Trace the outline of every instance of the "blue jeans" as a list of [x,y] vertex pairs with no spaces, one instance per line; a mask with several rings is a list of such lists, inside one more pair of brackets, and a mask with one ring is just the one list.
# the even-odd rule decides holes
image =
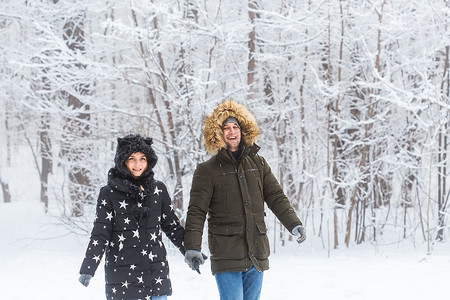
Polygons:
[[258,300],[260,297],[262,287],[263,277],[263,272],[258,272],[253,265],[250,270],[246,272],[227,272],[215,274],[215,277],[219,292],[221,300]]

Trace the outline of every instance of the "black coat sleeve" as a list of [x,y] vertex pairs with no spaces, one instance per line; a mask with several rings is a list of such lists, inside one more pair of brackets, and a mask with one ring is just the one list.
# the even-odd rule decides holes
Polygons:
[[162,192],[161,222],[161,228],[174,245],[178,248],[184,256],[185,251],[184,244],[184,229],[180,222],[180,221],[175,212],[174,206],[168,193],[166,186],[161,182],[157,182],[158,186],[161,188]]
[[101,189],[98,197],[96,211],[96,216],[90,239],[83,262],[80,269],[80,274],[88,274],[94,276],[96,270],[101,260],[106,248],[109,244],[114,222],[114,217],[113,206],[110,197],[110,189],[106,186]]

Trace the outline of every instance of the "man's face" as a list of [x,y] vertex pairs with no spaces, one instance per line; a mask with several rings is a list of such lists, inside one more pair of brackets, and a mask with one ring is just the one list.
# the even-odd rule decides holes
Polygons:
[[240,129],[236,124],[232,122],[229,122],[224,124],[222,129],[223,131],[223,139],[229,150],[233,152],[238,150],[241,139],[241,133]]

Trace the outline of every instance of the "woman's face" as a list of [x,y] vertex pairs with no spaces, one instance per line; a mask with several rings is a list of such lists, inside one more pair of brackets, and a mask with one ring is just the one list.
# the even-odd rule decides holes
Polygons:
[[131,154],[129,158],[126,160],[125,164],[128,169],[135,178],[136,178],[140,177],[147,168],[148,165],[146,155],[140,152],[136,152],[136,153]]

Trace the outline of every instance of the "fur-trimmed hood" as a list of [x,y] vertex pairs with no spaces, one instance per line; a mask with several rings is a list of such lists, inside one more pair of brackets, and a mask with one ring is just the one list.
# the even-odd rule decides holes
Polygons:
[[227,100],[219,104],[213,111],[213,112],[207,115],[203,123],[203,134],[205,147],[207,152],[215,155],[218,151],[226,146],[222,136],[223,135],[222,126],[224,121],[229,117],[233,117],[238,120],[241,130],[241,141],[248,147],[249,147],[255,144],[260,133],[255,117],[245,106],[231,100]]

